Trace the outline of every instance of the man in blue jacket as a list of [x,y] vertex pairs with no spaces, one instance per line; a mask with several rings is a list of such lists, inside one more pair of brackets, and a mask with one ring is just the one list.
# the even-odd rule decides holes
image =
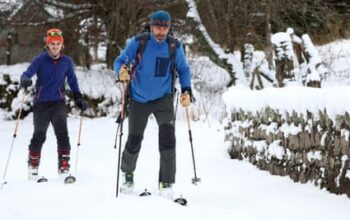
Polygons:
[[[130,102],[128,111],[129,115],[129,124],[128,137],[122,157],[121,168],[123,172],[123,181],[121,191],[127,193],[132,192],[134,184],[133,175],[140,150],[144,132],[149,115],[153,113],[157,121],[159,128],[159,145],[160,159],[159,184],[160,194],[169,198],[173,197],[172,185],[175,181],[176,162],[175,151],[175,119],[173,103],[173,90],[174,70],[171,66],[175,65],[179,76],[182,93],[180,100],[182,105],[186,107],[190,105],[191,94],[191,85],[190,70],[181,44],[177,41],[173,60],[170,56],[170,45],[168,33],[171,25],[171,18],[169,13],[163,10],[155,11],[151,16],[150,27],[151,31],[141,54],[140,47],[144,40],[140,35],[133,37],[114,63],[114,70],[119,76],[119,80],[123,82],[130,82]],[[136,64],[130,76],[128,67],[132,63]]]
[[58,170],[59,174],[68,173],[70,166],[69,162],[70,156],[70,144],[68,134],[67,123],[66,119],[67,117],[65,101],[65,84],[66,78],[72,91],[76,105],[83,111],[87,110],[87,105],[80,92],[75,72],[74,71],[72,59],[62,53],[64,43],[63,32],[59,29],[51,29],[47,31],[46,40],[46,47],[47,51],[42,53],[35,57],[26,71],[21,75],[20,86],[26,89],[32,85],[31,77],[36,74],[37,78],[35,87],[36,91],[34,101],[33,114],[34,132],[29,145],[29,154],[28,158],[29,180],[36,180],[38,176],[38,169],[40,161],[42,145],[45,142],[47,130],[50,122],[53,126],[57,140],[58,162]]

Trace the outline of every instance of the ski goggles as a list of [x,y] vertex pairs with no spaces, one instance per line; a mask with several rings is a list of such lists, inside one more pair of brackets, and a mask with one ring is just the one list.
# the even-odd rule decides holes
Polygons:
[[63,37],[63,32],[61,31],[49,31],[47,34],[47,36],[54,37],[54,36]]

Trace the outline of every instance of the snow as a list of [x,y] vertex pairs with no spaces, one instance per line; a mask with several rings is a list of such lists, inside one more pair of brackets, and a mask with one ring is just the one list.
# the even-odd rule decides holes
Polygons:
[[321,161],[322,159],[322,155],[321,151],[315,151],[313,152],[308,152],[307,155],[308,161],[313,162],[311,161],[317,160]]
[[326,76],[326,82],[322,84],[326,86],[341,85],[350,85],[350,79],[349,75],[350,71],[350,39],[347,40],[339,40],[335,42],[318,47],[319,52],[321,57],[322,57],[323,63],[329,70],[332,73]]
[[281,88],[269,88],[262,90],[251,90],[248,88],[240,86],[236,86],[229,88],[229,90],[222,95],[227,108],[227,112],[241,109],[254,113],[258,112],[267,107],[271,108],[278,111],[283,114],[286,113],[292,114],[294,111],[299,114],[306,116],[307,111],[311,112],[317,117],[319,111],[324,111],[326,108],[328,115],[334,122],[337,114],[342,115],[346,112],[350,113],[350,107],[348,104],[348,100],[350,92],[350,86],[337,86],[322,88],[323,89],[296,86],[292,86]]
[[49,5],[45,4],[44,3],[43,8],[46,10],[48,14],[57,19],[60,19],[64,18],[64,12],[63,10],[56,7],[53,7]]
[[[40,170],[50,181],[46,183],[29,182],[26,178],[26,168],[27,148],[32,132],[32,115],[21,121],[6,178],[8,182],[0,192],[0,219],[52,220],[71,219],[156,219],[190,219],[197,220],[228,219],[280,219],[293,220],[300,217],[320,220],[336,219],[343,220],[348,219],[348,209],[350,201],[346,196],[338,196],[319,189],[310,184],[296,184],[287,177],[272,176],[267,172],[261,171],[247,162],[229,159],[223,140],[223,131],[218,121],[212,121],[212,128],[201,122],[191,122],[198,177],[203,181],[196,186],[191,184],[193,173],[192,163],[186,123],[182,120],[178,120],[176,125],[177,139],[177,180],[174,187],[175,195],[183,195],[188,201],[188,207],[183,207],[157,195],[158,162],[157,135],[157,124],[152,116],[149,121],[135,174],[136,189],[140,192],[146,188],[154,194],[150,197],[143,198],[133,195],[119,194],[119,198],[115,198],[117,150],[113,148],[116,126],[113,118],[84,119],[77,172],[72,175],[77,176],[77,182],[71,185],[64,185],[61,178],[56,173],[57,166],[56,143],[52,127],[49,128],[47,140],[44,146]],[[0,148],[0,170],[3,171],[12,139],[12,133],[15,125],[15,121],[3,121],[0,130],[0,142],[3,143]],[[72,165],[75,161],[77,149],[76,145],[80,118],[73,116],[68,119],[72,149]],[[275,150],[276,155],[281,155],[277,144],[269,150]],[[123,137],[123,143],[127,135],[127,131]]]
[[[272,157],[274,157],[278,159],[278,160],[282,160],[285,154],[285,149],[279,144],[281,144],[281,140],[277,140],[275,141],[269,145],[268,150],[269,156]],[[270,159],[272,158],[268,158]]]
[[271,38],[271,42],[275,45],[277,54],[276,53],[276,57],[278,57],[278,59],[286,58],[290,60],[293,60],[294,55],[293,48],[291,40],[290,34],[285,32],[280,32],[273,34]]

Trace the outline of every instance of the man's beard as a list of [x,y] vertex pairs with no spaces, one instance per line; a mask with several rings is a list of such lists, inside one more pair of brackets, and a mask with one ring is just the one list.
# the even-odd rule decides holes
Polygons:
[[159,42],[161,42],[165,40],[166,39],[166,35],[158,34],[159,35],[155,35],[155,39]]

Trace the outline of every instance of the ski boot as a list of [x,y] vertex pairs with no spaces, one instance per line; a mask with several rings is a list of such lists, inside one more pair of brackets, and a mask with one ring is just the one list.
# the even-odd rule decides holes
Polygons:
[[59,154],[58,157],[58,174],[62,175],[70,173],[69,172],[70,166],[69,161],[70,159],[70,155],[68,154]]
[[134,191],[134,185],[133,176],[133,172],[124,172],[122,175],[122,177],[123,181],[121,186],[120,191],[125,194],[132,194]]
[[170,183],[160,182],[159,187],[159,195],[166,198],[170,200],[173,200],[173,195],[174,195],[172,187],[172,184]]
[[28,160],[28,180],[35,181],[38,179],[38,169],[40,161],[40,152],[37,152],[29,151]]

